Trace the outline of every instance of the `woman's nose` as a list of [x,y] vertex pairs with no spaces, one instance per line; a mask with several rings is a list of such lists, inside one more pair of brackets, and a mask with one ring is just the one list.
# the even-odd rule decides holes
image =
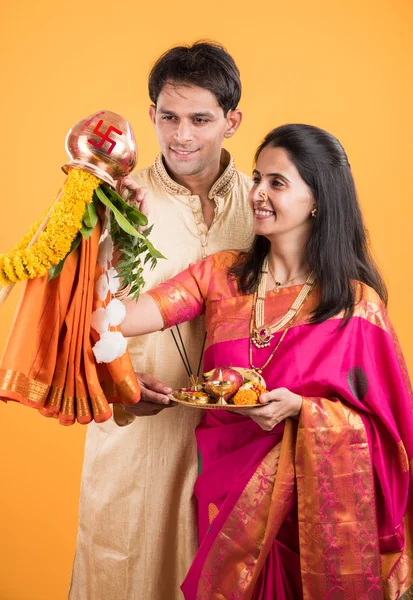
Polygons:
[[268,199],[268,194],[263,185],[259,185],[252,190],[251,198],[254,202],[263,204],[263,205],[267,203]]

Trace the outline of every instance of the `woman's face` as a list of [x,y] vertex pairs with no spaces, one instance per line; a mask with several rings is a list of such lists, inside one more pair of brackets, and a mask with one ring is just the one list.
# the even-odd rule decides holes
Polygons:
[[[316,206],[311,190],[301,177],[297,169],[284,149],[268,146],[260,153],[253,176],[254,183],[249,195],[249,201],[254,213],[253,228],[255,234],[264,236],[271,240],[280,239],[281,236],[295,236],[302,241],[308,239],[312,226],[311,210]],[[268,198],[264,206],[266,195]]]

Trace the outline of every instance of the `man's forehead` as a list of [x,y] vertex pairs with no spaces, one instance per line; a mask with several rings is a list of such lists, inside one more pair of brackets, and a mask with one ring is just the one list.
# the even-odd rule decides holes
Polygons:
[[215,113],[219,110],[222,110],[214,94],[204,88],[189,85],[179,84],[166,84],[160,93],[157,100],[157,112],[179,113],[189,115],[197,113]]

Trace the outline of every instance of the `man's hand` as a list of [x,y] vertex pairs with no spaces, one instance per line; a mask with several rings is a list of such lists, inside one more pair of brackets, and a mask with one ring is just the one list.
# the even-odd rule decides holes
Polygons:
[[262,407],[257,407],[243,410],[241,414],[248,414],[264,431],[270,431],[279,423],[289,417],[297,418],[301,412],[302,404],[302,397],[292,392],[285,388],[279,388],[265,393],[260,396],[259,401],[266,404]]
[[167,394],[171,393],[172,389],[166,386],[156,378],[149,374],[145,373],[136,373],[141,389],[141,399],[136,405],[130,406],[122,405],[126,412],[130,413],[136,416],[149,416],[158,414],[162,409],[173,407],[177,404],[170,400]]
[[[125,200],[126,200],[140,212],[146,216],[148,216],[149,207],[148,202],[148,190],[144,187],[140,187],[131,176],[127,176],[118,181],[116,185],[116,192]],[[139,227],[140,232],[146,231],[147,227]]]

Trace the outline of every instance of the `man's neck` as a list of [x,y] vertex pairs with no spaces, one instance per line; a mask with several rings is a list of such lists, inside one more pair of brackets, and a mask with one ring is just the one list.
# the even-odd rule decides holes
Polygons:
[[225,163],[221,163],[221,156],[219,156],[205,168],[202,172],[186,176],[180,176],[173,171],[164,160],[165,167],[171,178],[177,183],[188,189],[191,193],[193,195],[199,196],[202,204],[209,203],[208,194],[214,184],[224,172],[226,167]]

